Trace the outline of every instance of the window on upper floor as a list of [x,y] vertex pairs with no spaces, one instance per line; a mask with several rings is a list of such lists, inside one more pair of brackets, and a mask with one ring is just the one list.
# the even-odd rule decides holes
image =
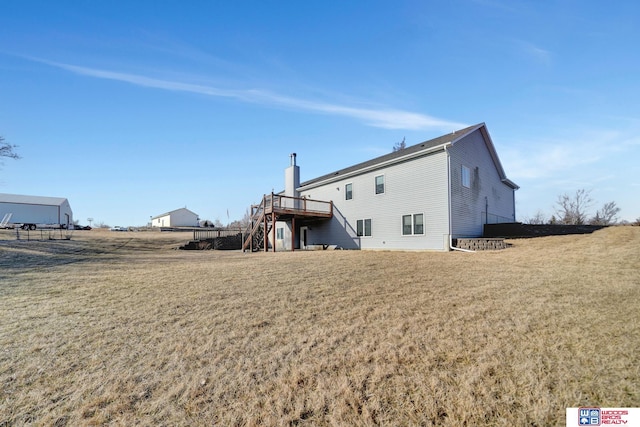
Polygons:
[[353,196],[353,187],[352,183],[347,183],[349,184],[345,184],[345,200],[352,200]]
[[470,188],[471,184],[471,172],[468,166],[462,165],[461,170],[461,182],[464,187],[469,188]]
[[385,193],[385,188],[384,175],[380,175],[375,177],[375,194],[381,194]]

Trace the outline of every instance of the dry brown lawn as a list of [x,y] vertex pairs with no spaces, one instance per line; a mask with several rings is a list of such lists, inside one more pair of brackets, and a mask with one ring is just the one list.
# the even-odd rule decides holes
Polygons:
[[472,253],[330,251],[243,254],[239,252],[172,250],[189,236],[166,233],[76,232],[69,241],[16,242],[8,231],[0,243],[0,425],[338,425],[539,426],[564,425],[566,406],[639,407],[640,401],[640,227],[613,227],[589,235],[513,240],[508,250]]

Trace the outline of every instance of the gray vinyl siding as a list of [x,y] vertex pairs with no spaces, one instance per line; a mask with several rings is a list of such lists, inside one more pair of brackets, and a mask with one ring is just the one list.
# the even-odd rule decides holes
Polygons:
[[[339,180],[310,189],[301,189],[301,196],[322,200],[332,200],[334,204],[334,219],[312,225],[308,233],[308,243],[313,244],[335,244],[346,249],[359,249],[446,250],[444,243],[448,234],[448,215],[447,160],[445,151],[437,151],[427,155],[389,166]],[[401,215],[424,214],[424,235],[402,236]],[[356,236],[356,220],[372,219],[372,236]],[[375,176],[384,175],[385,194],[375,194]],[[348,182],[352,184],[353,196],[352,200],[345,200],[345,186]]]
[[[514,190],[502,182],[480,130],[477,130],[453,144],[449,150],[451,161],[451,193],[452,237],[474,237],[481,236],[483,232],[483,226],[488,216],[489,222],[503,222],[507,220],[515,221]],[[464,187],[461,182],[462,165],[467,166],[470,170],[471,179],[469,188]]]

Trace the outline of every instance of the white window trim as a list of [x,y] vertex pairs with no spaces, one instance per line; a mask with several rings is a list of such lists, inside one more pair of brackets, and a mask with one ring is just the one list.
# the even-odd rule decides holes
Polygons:
[[[386,178],[385,174],[374,175],[374,195],[378,196],[382,195],[386,193],[387,186],[386,185]],[[378,177],[382,177],[383,181],[383,191],[380,193],[377,192],[377,185],[376,180]]]
[[[405,214],[401,215],[400,228],[400,233],[402,237],[416,237],[425,236],[426,225],[425,222],[425,216],[424,212],[418,212],[410,214]],[[414,234],[415,226],[415,215],[422,215],[423,223],[422,222],[423,232],[420,234]],[[404,227],[403,218],[406,216],[410,216],[411,220],[411,234],[404,234]]]
[[[353,200],[354,193],[353,188],[353,184],[352,182],[348,182],[344,184],[345,194],[345,201],[348,201]],[[347,186],[350,185],[351,185],[351,198],[347,198]]]
[[[362,238],[371,238],[373,235],[373,228],[372,219],[370,218],[360,218],[356,220],[356,227],[355,232],[356,230],[356,236]],[[358,221],[362,221],[363,232],[362,236],[358,234],[358,229],[357,225]],[[367,235],[365,234],[366,230],[366,224],[365,226],[367,220],[370,221],[371,226],[370,227],[371,234]]]
[[[462,164],[461,169],[461,185],[466,188],[470,188],[471,186],[471,169],[467,166]],[[469,182],[465,183],[465,171],[467,172],[466,174],[468,179],[467,181]]]

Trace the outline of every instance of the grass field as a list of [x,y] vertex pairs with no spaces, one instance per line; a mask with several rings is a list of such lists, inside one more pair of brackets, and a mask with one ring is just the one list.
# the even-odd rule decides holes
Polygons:
[[242,254],[238,252],[172,250],[189,237],[173,233],[76,231],[70,240],[15,241],[8,231],[0,239],[0,425],[343,425],[540,426],[563,425],[566,406],[640,407],[640,227],[612,227],[587,235],[511,240],[509,250],[465,253],[333,251]]

